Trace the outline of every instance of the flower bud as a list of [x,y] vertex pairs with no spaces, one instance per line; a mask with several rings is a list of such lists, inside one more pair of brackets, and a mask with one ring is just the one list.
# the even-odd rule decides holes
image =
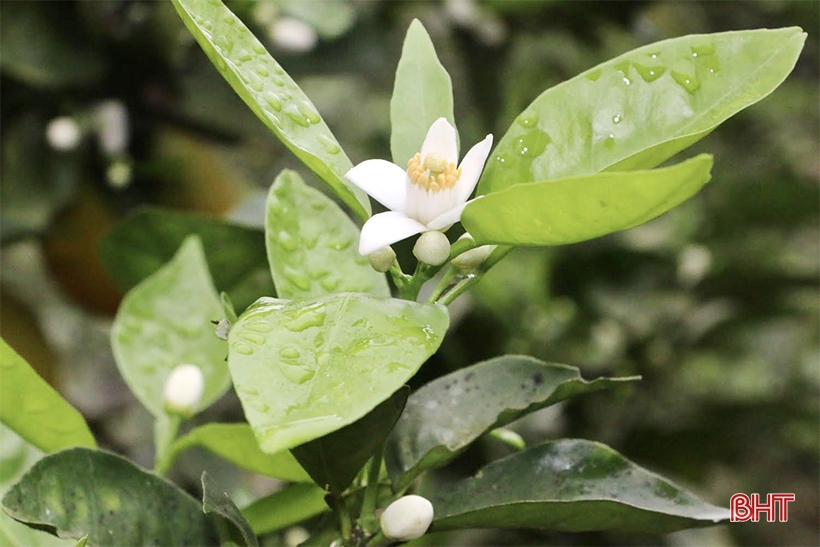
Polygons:
[[442,232],[436,231],[428,231],[421,234],[412,250],[414,255],[419,261],[434,266],[442,265],[448,259],[450,251],[450,244],[448,239]]
[[164,386],[164,393],[165,409],[170,413],[188,417],[194,414],[203,395],[204,389],[204,377],[200,368],[192,364],[181,364],[171,372]]
[[496,247],[495,245],[483,245],[467,251],[454,258],[452,262],[456,268],[463,272],[468,272],[478,270],[490,254]]
[[380,273],[384,273],[388,271],[392,265],[396,257],[396,254],[390,246],[386,246],[379,249],[368,255],[368,259],[373,269]]
[[269,30],[269,35],[272,41],[281,49],[294,53],[305,53],[314,49],[318,41],[318,36],[314,28],[302,20],[287,16],[283,16],[274,22]]
[[380,522],[382,533],[388,538],[399,541],[407,541],[423,536],[428,529],[434,517],[434,511],[431,502],[425,498],[417,495],[408,495],[400,498],[389,505],[381,515]]
[[52,119],[47,125],[46,130],[46,138],[49,144],[53,149],[64,152],[76,149],[80,142],[82,136],[82,132],[78,123],[74,118],[67,116],[63,116]]

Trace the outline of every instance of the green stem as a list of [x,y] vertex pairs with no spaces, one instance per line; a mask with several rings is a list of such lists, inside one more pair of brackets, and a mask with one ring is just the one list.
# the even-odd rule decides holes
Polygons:
[[387,539],[381,531],[380,531],[369,539],[366,544],[369,546],[387,545],[388,543]]
[[383,443],[371,460],[368,472],[367,480],[360,518],[361,527],[368,533],[372,533],[377,527],[375,513],[377,503],[379,486],[379,479],[382,465],[384,444]]
[[349,543],[351,537],[352,527],[352,522],[350,514],[344,497],[337,497],[337,506],[342,537],[346,545]]
[[182,422],[182,418],[178,415],[170,415],[164,414],[156,420],[154,430],[154,437],[156,454],[155,459],[155,472],[160,475],[164,475],[168,470],[173,462],[176,452],[169,449],[175,439],[180,426]]

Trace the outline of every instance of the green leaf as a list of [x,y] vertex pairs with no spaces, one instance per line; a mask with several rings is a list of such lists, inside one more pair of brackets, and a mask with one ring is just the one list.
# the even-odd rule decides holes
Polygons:
[[328,127],[306,95],[238,18],[221,1],[172,0],[178,14],[220,73],[264,124],[308,167],[330,186],[337,195],[363,220],[369,217],[370,207],[367,195],[347,181],[344,176],[352,165]]
[[215,545],[216,537],[210,518],[202,513],[201,504],[176,486],[153,474],[146,472],[120,456],[104,452],[82,448],[73,448],[47,456],[35,464],[3,498],[3,509],[17,520],[60,536],[78,539],[86,535],[91,545]]
[[667,480],[635,464],[605,445],[585,440],[560,440],[541,444],[485,466],[472,478],[459,482],[442,495],[432,500],[436,513],[432,531],[465,528],[540,528],[570,532],[615,530],[625,532],[666,533],[686,528],[709,526],[728,520],[729,510],[711,505]]
[[223,314],[221,301],[213,285],[198,236],[189,236],[171,261],[136,286],[124,297],[112,326],[111,342],[118,368],[129,387],[146,408],[157,417],[164,413],[163,389],[167,377],[176,366],[185,363],[197,365],[204,375],[205,387],[199,410],[206,408],[224,393],[230,385],[230,376],[224,361],[227,349],[226,344],[215,336],[212,320],[221,318]]
[[294,484],[254,502],[241,511],[250,524],[256,534],[261,535],[289,527],[328,510],[325,500],[326,492],[321,488],[311,483],[307,484]]
[[0,369],[2,376],[0,383],[0,421],[16,432],[32,445],[46,452],[51,452],[74,446],[96,447],[96,442],[82,415],[43,379],[37,373],[31,366],[2,339],[0,339]]
[[386,451],[386,464],[397,490],[401,490],[424,470],[445,465],[485,433],[514,421],[527,414],[575,396],[613,387],[639,379],[639,377],[601,378],[591,381],[584,380],[577,368],[560,364],[546,363],[531,357],[507,355],[481,362],[441,377],[422,387],[410,397],[405,411],[388,440]]
[[[207,472],[203,472],[201,478],[203,493],[203,497],[202,508],[204,513],[214,513],[229,523],[233,530],[240,533],[245,545],[251,547],[258,547],[259,544],[256,536],[250,525],[228,494],[221,489]],[[233,538],[237,535],[233,533],[229,535]]]
[[292,449],[292,453],[317,484],[334,493],[339,494],[349,486],[362,468],[377,453],[382,445],[404,409],[409,393],[409,388],[405,386],[394,393],[390,398],[383,402],[362,418],[341,429]]
[[193,234],[200,236],[216,287],[221,291],[226,291],[241,311],[262,295],[270,296],[275,293],[265,257],[264,233],[260,230],[233,224],[222,219],[145,207],[138,210],[115,227],[100,243],[99,252],[105,268],[112,280],[123,290],[128,290],[153,273],[172,258],[186,237]]
[[86,547],[87,543],[88,537],[89,536],[85,535],[76,542],[76,547]]
[[773,30],[763,29],[681,37],[641,47],[591,69],[542,93],[514,122],[489,159],[479,185],[478,194],[497,192],[515,184],[594,174],[606,169],[623,170],[652,168],[702,138],[728,118],[771,93],[790,74],[807,36],[797,27]]
[[397,68],[393,94],[391,99],[390,108],[392,130],[391,135],[391,150],[393,162],[400,166],[406,166],[409,159],[419,151],[426,135],[434,121],[443,116],[454,126],[452,86],[449,74],[439,61],[433,44],[428,34],[419,20],[414,19],[408,29],[401,56]]
[[273,453],[300,445],[355,422],[391,395],[408,380],[440,345],[450,320],[445,307],[438,305],[374,297],[356,292],[326,296],[315,300],[286,302],[267,298],[260,299],[242,315],[229,334],[229,364],[233,380],[247,418],[264,452]]
[[196,428],[174,441],[168,451],[173,455],[169,458],[169,462],[181,453],[193,447],[200,446],[237,465],[253,472],[286,481],[301,482],[310,482],[311,478],[289,451],[285,450],[272,454],[267,454],[261,451],[252,430],[248,424],[242,423],[228,424],[210,423]]
[[670,167],[641,171],[599,173],[594,175],[515,185],[498,192],[480,197],[467,205],[462,215],[463,224],[477,242],[518,245],[558,245],[579,242],[640,225],[675,207],[699,191],[711,178],[712,157],[706,153]]
[[359,229],[335,203],[320,192],[306,185],[295,171],[285,170],[276,179],[270,190],[267,200],[266,231],[267,255],[278,296],[289,299],[309,299],[335,292],[361,292],[386,297],[391,295],[386,278],[371,267],[367,259],[358,253]]

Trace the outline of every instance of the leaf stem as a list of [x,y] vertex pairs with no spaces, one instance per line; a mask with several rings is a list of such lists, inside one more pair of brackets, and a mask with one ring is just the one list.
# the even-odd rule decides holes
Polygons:
[[377,529],[375,513],[378,498],[379,482],[383,458],[384,443],[382,443],[370,462],[362,507],[360,517],[360,524],[366,533],[372,533]]
[[438,303],[447,306],[478,282],[491,268],[516,247],[510,246],[499,246],[491,253],[479,270],[467,275],[447,292],[437,300]]
[[342,537],[346,545],[351,538],[352,526],[351,516],[344,497],[339,496],[337,499],[337,507],[339,518]]
[[168,470],[173,462],[177,451],[169,450],[176,437],[177,433],[182,422],[182,418],[178,415],[172,415],[164,414],[156,419],[154,430],[154,438],[156,455],[154,471],[159,475],[164,475]]

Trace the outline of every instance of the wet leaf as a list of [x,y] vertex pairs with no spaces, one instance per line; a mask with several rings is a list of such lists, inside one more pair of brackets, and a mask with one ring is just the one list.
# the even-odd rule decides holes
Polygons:
[[575,396],[618,386],[640,377],[602,378],[591,381],[584,380],[577,368],[561,364],[547,363],[531,357],[508,355],[484,361],[438,378],[416,391],[409,399],[405,410],[388,440],[386,451],[386,464],[397,490],[405,487],[424,470],[443,466],[454,458],[478,438],[491,430],[512,422],[525,415]]
[[790,74],[807,36],[797,27],[772,30],[765,29],[685,36],[641,47],[595,67],[544,92],[518,116],[489,158],[478,189],[479,194],[497,192],[516,184],[589,175],[605,170],[649,169],[656,166],[705,136],[725,120],[771,93]]
[[233,380],[247,419],[253,429],[262,450],[270,454],[297,446],[337,430],[360,419],[401,387],[439,347],[447,328],[450,318],[443,306],[375,297],[357,293],[346,293],[305,301],[285,301],[263,298],[249,308],[232,328],[229,337],[229,364]]
[[607,172],[594,175],[515,185],[498,192],[481,197],[468,204],[462,215],[464,226],[479,243],[523,245],[559,245],[582,241],[638,226],[672,209],[699,191],[711,178],[712,157],[706,153],[671,167],[644,171]]
[[13,430],[33,446],[45,452],[51,452],[74,446],[96,447],[96,442],[82,415],[54,389],[12,348],[4,340],[0,339],[0,369],[2,373],[0,384],[0,421]]
[[686,528],[710,526],[729,520],[729,510],[711,505],[667,480],[635,464],[605,445],[591,441],[570,439],[543,443],[485,466],[472,478],[461,481],[446,492],[432,500],[436,514],[432,531],[466,528],[538,528],[570,532],[615,530],[625,532],[666,533]]
[[282,298],[295,299],[309,299],[336,292],[361,292],[381,296],[391,296],[385,275],[377,272],[371,267],[367,259],[358,253],[359,228],[351,221],[341,208],[319,191],[307,186],[296,172],[285,170],[277,177],[270,190],[267,201],[266,234],[267,255],[278,295]]
[[312,170],[363,220],[369,217],[370,207],[367,195],[343,178],[352,164],[311,101],[240,20],[221,1],[201,2],[190,0],[172,0],[182,20],[221,74],[263,123],[302,161]]
[[189,236],[171,261],[129,291],[122,301],[112,327],[111,342],[117,365],[124,379],[134,394],[151,413],[158,416],[164,413],[163,389],[166,379],[174,368],[181,364],[187,363],[197,365],[204,375],[205,387],[199,410],[206,408],[224,393],[230,385],[230,377],[225,361],[227,344],[216,337],[211,321],[223,317],[223,308],[212,282],[200,240],[197,236]]
[[47,456],[35,464],[3,498],[3,509],[15,519],[59,536],[78,539],[86,535],[91,545],[215,545],[217,540],[210,518],[203,514],[201,504],[176,486],[155,475],[142,470],[124,458],[110,453],[82,448],[73,448]]
[[241,510],[243,514],[250,524],[256,534],[261,535],[289,527],[328,510],[325,500],[325,490],[311,483],[307,484],[294,484],[258,500]]

